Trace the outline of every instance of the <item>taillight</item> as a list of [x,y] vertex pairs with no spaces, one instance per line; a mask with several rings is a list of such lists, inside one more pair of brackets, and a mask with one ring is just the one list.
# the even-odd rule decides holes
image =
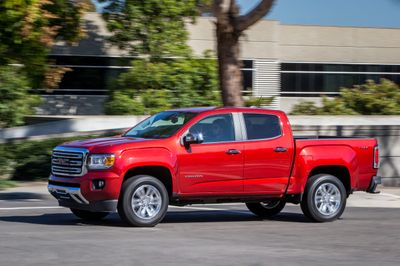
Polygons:
[[379,167],[379,146],[375,146],[374,148],[373,163],[373,167],[376,169],[380,168]]

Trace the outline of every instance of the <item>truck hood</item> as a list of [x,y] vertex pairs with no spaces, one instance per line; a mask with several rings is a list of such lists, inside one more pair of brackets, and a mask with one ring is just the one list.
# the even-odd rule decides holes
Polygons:
[[86,148],[90,151],[99,149],[103,150],[106,149],[111,151],[112,150],[120,148],[126,149],[127,148],[133,148],[139,146],[141,147],[146,146],[153,146],[152,144],[161,140],[155,139],[146,139],[126,137],[117,137],[97,138],[93,139],[81,140],[64,143],[59,146],[69,147]]

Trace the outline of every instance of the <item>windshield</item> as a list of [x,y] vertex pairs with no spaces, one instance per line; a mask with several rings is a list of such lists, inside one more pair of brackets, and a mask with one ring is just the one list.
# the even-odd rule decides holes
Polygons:
[[166,111],[154,115],[147,119],[143,121],[128,131],[124,136],[128,137],[147,138],[154,139],[167,138],[171,136],[177,132],[181,127],[198,114],[196,113],[188,112],[170,111]]

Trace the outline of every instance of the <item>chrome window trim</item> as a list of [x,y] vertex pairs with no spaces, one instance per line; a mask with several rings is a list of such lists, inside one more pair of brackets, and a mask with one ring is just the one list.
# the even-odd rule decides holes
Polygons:
[[201,121],[207,118],[214,116],[230,114],[232,117],[233,125],[234,129],[235,139],[234,141],[230,141],[210,142],[195,144],[191,144],[194,145],[199,145],[218,144],[235,143],[239,142],[243,142],[243,136],[239,119],[240,119],[240,113],[238,112],[233,113],[231,112],[226,112],[228,113],[223,113],[213,114],[204,117],[192,125],[185,131],[184,132],[180,138],[180,143],[183,147],[183,137],[187,135],[192,127],[194,126]]
[[[247,112],[243,112],[241,113],[242,119],[242,129],[245,133],[245,137],[244,141],[247,142],[262,141],[279,139],[280,138],[283,136],[283,132],[281,120],[280,120],[279,116],[272,114],[268,114],[253,112],[249,113]],[[257,139],[248,139],[247,134],[247,130],[245,122],[244,114],[254,114],[263,115],[274,116],[278,119],[280,127],[280,135],[274,136],[276,137]]]

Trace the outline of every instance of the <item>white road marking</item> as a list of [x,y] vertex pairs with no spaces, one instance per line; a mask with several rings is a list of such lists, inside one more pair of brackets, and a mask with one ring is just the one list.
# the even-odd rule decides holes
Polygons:
[[34,206],[32,207],[8,207],[0,208],[0,212],[2,210],[27,210],[44,209],[59,209],[64,207],[56,206]]
[[199,207],[191,206],[185,206],[181,207],[177,206],[169,206],[169,208],[184,209],[193,210],[197,210],[214,211],[222,211],[226,212],[243,213],[249,213],[249,211],[244,210],[240,210],[224,209],[218,208],[220,209],[214,208]]

